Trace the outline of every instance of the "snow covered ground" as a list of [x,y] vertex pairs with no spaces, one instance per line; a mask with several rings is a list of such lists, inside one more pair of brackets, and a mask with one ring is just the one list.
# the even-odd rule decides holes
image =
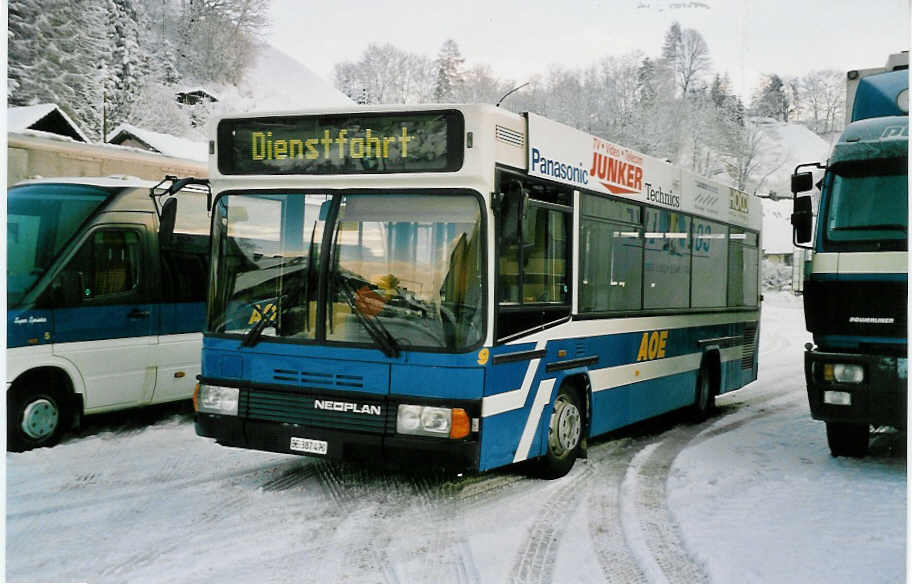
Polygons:
[[191,415],[176,408],[100,418],[58,447],[7,456],[6,567],[8,581],[121,583],[278,582],[488,583],[515,582],[900,582],[905,575],[906,461],[905,437],[886,433],[875,438],[872,456],[862,460],[833,459],[827,449],[823,424],[809,418],[801,370],[802,346],[806,342],[800,300],[783,293],[767,294],[762,325],[760,380],[740,392],[719,399],[720,414],[697,426],[670,415],[597,441],[569,475],[557,481],[530,480],[518,468],[466,477],[439,476],[324,463],[313,459],[225,448],[194,435]]

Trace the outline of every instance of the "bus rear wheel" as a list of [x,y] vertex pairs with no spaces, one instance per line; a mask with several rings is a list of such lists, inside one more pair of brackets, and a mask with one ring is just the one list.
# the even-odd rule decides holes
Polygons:
[[52,446],[59,442],[70,418],[64,393],[56,387],[33,388],[20,386],[19,388],[11,388],[7,394],[7,451],[20,452],[40,447]]
[[539,461],[538,471],[540,476],[547,479],[559,478],[567,474],[571,469],[580,453],[582,441],[583,419],[582,409],[578,393],[572,388],[566,385],[561,387],[554,403],[549,425],[547,449],[545,454]]
[[866,424],[860,424],[827,422],[826,426],[828,443],[832,456],[836,457],[841,456],[861,458],[867,454],[870,431],[870,426]]
[[695,422],[699,423],[707,420],[712,414],[715,407],[715,400],[716,392],[713,382],[713,378],[710,372],[710,366],[704,364],[700,369],[698,376],[695,396],[695,400],[690,409],[690,418]]

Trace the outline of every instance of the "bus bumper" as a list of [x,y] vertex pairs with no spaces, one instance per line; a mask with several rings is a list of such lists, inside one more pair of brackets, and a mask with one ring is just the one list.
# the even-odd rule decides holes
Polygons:
[[[902,428],[906,427],[907,373],[907,359],[890,356],[849,353],[835,353],[807,350],[805,354],[805,372],[810,409],[812,418],[828,422],[880,425]],[[839,364],[860,366],[865,373],[860,383],[841,383],[826,374],[826,366]]]
[[[477,470],[479,463],[479,442],[476,436],[470,439],[452,440],[441,438],[363,433],[348,431],[341,431],[286,423],[250,420],[239,417],[204,413],[197,413],[195,417],[195,427],[197,435],[215,439],[220,445],[282,453],[311,456],[336,460],[367,462],[388,462],[411,468],[443,468],[455,470]],[[292,449],[292,438],[326,443],[326,454],[310,453]]]

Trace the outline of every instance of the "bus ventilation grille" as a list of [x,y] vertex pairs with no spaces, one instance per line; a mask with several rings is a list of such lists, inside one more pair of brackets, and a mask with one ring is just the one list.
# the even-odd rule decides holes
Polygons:
[[743,337],[741,368],[744,370],[752,369],[754,364],[754,357],[756,349],[756,343],[757,329],[756,325],[747,325],[744,330]]
[[521,147],[524,145],[524,134],[496,124],[495,133],[497,140],[514,146]]
[[363,376],[338,374],[319,372],[313,372],[282,369],[275,369],[273,379],[278,382],[289,382],[307,386],[334,389],[345,389],[350,390],[364,388]]
[[[390,425],[389,414],[390,410],[383,399],[357,399],[357,405],[365,411],[338,410],[322,406],[318,408],[316,402],[328,402],[332,404],[338,404],[335,397],[307,394],[297,391],[251,388],[242,391],[239,402],[239,416],[247,419],[351,431],[381,434],[387,432]],[[395,428],[395,417],[392,417],[392,427]]]

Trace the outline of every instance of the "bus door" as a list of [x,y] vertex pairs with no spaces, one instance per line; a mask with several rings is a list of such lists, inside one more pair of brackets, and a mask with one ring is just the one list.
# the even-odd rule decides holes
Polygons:
[[78,244],[77,250],[57,277],[54,287],[58,292],[54,310],[55,328],[53,353],[74,363],[81,373],[85,384],[85,406],[87,410],[139,403],[150,400],[156,381],[156,339],[154,327],[158,320],[158,306],[151,301],[151,272],[150,223],[120,223],[94,226]]

